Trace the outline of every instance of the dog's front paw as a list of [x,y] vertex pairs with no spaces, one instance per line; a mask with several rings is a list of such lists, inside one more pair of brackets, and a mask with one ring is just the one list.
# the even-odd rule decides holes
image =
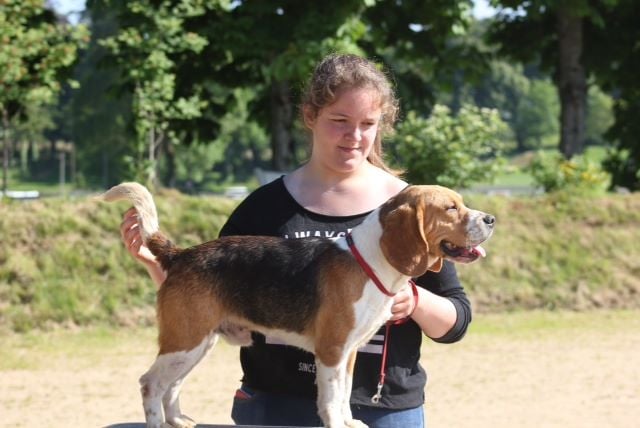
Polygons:
[[179,415],[181,416],[169,418],[163,425],[163,428],[192,428],[196,427],[196,422],[192,419],[185,415]]
[[368,426],[361,421],[356,419],[349,419],[351,420],[346,420],[344,426],[350,428],[368,428]]

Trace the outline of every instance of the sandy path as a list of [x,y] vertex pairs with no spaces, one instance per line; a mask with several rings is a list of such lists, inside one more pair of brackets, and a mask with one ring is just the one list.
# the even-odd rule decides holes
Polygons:
[[425,364],[431,375],[427,390],[428,410],[428,421],[431,427],[560,427],[593,428],[640,427],[640,331],[609,335],[581,335],[561,341],[540,339],[534,342],[480,343],[471,337],[468,344],[427,350],[429,357]]
[[[122,337],[123,343],[108,350],[106,354],[97,356],[92,351],[88,354],[65,355],[54,355],[50,361],[45,363],[38,358],[37,368],[21,369],[0,372],[0,427],[102,427],[110,424],[128,421],[139,421],[143,419],[139,390],[138,379],[150,366],[155,356],[154,332],[150,330],[141,333],[141,337],[137,339],[129,335]],[[214,421],[221,424],[232,422],[228,415],[232,396],[241,375],[236,348],[221,343],[207,361],[194,370],[181,397],[182,408],[187,413],[198,417],[202,421]]]
[[[634,322],[601,329],[589,327],[536,334],[511,332],[501,333],[471,332],[460,344],[440,345],[425,341],[423,361],[430,375],[427,391],[427,412],[429,428],[572,427],[635,427],[640,419],[640,312]],[[142,419],[137,380],[153,360],[153,330],[119,333],[100,345],[90,343],[85,347],[75,339],[68,343],[68,333],[51,335],[43,352],[40,345],[20,347],[21,341],[10,339],[4,342],[15,347],[13,367],[0,370],[0,427],[100,427],[113,423]],[[222,343],[196,371],[186,384],[181,401],[187,414],[210,423],[231,423],[228,415],[233,392],[237,386],[240,373],[236,349]]]

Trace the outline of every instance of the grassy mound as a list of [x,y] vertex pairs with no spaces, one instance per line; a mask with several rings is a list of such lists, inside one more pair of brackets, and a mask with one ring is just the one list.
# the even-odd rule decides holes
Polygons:
[[[123,213],[128,207],[126,202],[110,204],[93,201],[89,198],[81,200],[51,199],[28,202],[0,203],[0,328],[21,331],[61,324],[83,325],[101,322],[124,324],[150,322],[154,316],[155,288],[143,268],[128,255],[120,241],[119,228]],[[234,202],[220,198],[197,198],[184,196],[175,192],[164,192],[156,197],[162,230],[182,246],[189,246],[215,237],[234,206]]]
[[[467,196],[467,205],[496,214],[498,227],[494,237],[485,245],[488,255],[486,259],[472,265],[459,267],[459,274],[478,311],[497,311],[524,308],[556,308],[585,309],[600,307],[619,308],[640,308],[640,194],[575,199],[565,195],[530,198]],[[104,323],[129,324],[145,324],[153,321],[155,289],[143,268],[130,258],[120,242],[118,227],[127,203],[109,204],[95,202],[90,199],[64,200],[52,198],[29,202],[3,201],[0,205],[0,330],[25,331],[59,325],[84,325]],[[156,197],[162,229],[180,246],[187,246],[214,238],[237,202],[211,197],[192,197],[173,192],[163,192]]]
[[560,194],[533,198],[475,197],[466,199],[471,206],[496,214],[497,228],[495,235],[485,246],[489,252],[485,261],[459,268],[460,276],[479,310],[490,311],[518,308],[561,308],[579,310],[593,308],[639,308],[640,302],[640,194],[577,198]]

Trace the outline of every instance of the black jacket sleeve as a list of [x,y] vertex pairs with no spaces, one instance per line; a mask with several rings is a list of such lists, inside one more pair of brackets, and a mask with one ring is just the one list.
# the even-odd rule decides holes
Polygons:
[[422,276],[416,279],[416,283],[420,286],[438,295],[448,299],[452,302],[456,310],[457,316],[456,322],[452,328],[443,336],[433,340],[440,343],[451,343],[456,342],[463,338],[472,319],[472,314],[470,302],[458,278],[455,266],[452,262],[445,261],[440,272],[428,272]]

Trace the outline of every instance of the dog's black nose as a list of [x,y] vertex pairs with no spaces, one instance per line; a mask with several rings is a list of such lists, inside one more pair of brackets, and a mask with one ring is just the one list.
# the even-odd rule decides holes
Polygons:
[[495,225],[495,221],[496,221],[495,217],[492,215],[487,214],[487,215],[484,216],[483,220],[485,224],[491,227],[492,227]]

